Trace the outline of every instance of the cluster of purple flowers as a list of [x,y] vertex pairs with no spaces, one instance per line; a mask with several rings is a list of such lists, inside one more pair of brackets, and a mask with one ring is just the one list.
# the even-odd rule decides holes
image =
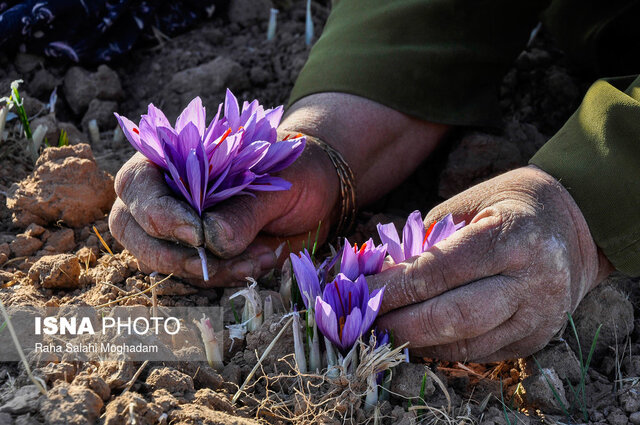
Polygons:
[[[404,228],[402,243],[393,223],[383,225],[378,223],[378,231],[383,244],[376,246],[371,238],[359,248],[356,243],[353,247],[346,239],[341,255],[340,271],[331,282],[325,282],[327,260],[317,270],[307,250],[298,255],[290,254],[292,265],[304,303],[307,309],[313,310],[318,328],[343,354],[349,351],[358,339],[370,330],[379,311],[384,293],[384,288],[377,289],[370,293],[365,276],[376,274],[382,271],[387,252],[395,263],[399,263],[426,251],[464,226],[464,222],[455,224],[450,214],[441,220],[433,223],[426,231],[419,211],[415,211],[410,215]],[[377,347],[388,342],[388,333],[378,333]]]
[[253,191],[273,191],[290,189],[291,184],[283,179],[272,175],[292,164],[301,154],[305,145],[305,138],[301,135],[295,138],[278,141],[276,130],[283,113],[283,106],[265,110],[256,100],[244,103],[241,110],[235,96],[227,89],[223,117],[221,103],[213,120],[206,126],[206,113],[200,98],[196,97],[180,115],[173,127],[161,110],[150,104],[146,115],[142,115],[139,125],[120,115],[115,115],[129,142],[152,162],[164,170],[167,184],[178,194],[182,195],[200,215],[206,209],[234,195],[249,194]]

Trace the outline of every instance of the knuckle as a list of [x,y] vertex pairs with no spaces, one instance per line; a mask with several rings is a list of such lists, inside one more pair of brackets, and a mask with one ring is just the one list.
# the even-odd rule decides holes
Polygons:
[[420,310],[420,318],[419,323],[421,327],[421,331],[430,344],[437,344],[448,343],[456,340],[461,337],[459,330],[463,328],[465,323],[465,318],[462,310],[457,303],[447,303],[443,306],[438,300],[434,300],[434,302],[425,304]]

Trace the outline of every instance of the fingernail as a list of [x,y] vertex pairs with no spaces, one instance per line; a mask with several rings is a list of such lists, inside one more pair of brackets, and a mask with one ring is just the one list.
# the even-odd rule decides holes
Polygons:
[[277,261],[275,254],[272,252],[266,252],[268,253],[261,254],[258,258],[257,260],[262,270],[270,269],[275,267],[276,265],[276,259]]
[[244,260],[237,263],[232,266],[231,271],[235,278],[244,280],[246,276],[247,277],[251,277],[253,275],[254,267],[253,262],[248,260]]
[[184,267],[187,272],[193,275],[197,276],[202,277],[202,263],[200,258],[198,257],[197,257],[187,260]]
[[175,238],[183,242],[188,243],[192,245],[197,245],[198,243],[196,232],[193,226],[187,225],[182,225],[176,228],[175,227],[173,234]]

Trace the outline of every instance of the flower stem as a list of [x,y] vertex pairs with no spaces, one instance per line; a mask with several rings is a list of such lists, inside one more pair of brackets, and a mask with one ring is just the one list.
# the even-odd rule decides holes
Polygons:
[[338,377],[337,358],[335,351],[331,342],[325,337],[324,337],[327,359],[327,368],[328,370],[327,375],[330,377]]
[[313,336],[311,341],[310,350],[310,354],[309,358],[310,366],[311,371],[319,372],[321,368],[321,361],[319,341],[319,338],[317,326],[314,322],[313,329]]
[[365,404],[365,409],[369,411],[374,408],[378,401],[378,394],[377,375],[376,373],[372,373],[367,380],[368,382],[368,390],[366,395]]
[[300,329],[300,319],[298,311],[294,311],[293,316],[293,333],[294,341],[295,357],[298,368],[301,373],[307,373],[307,368],[303,340]]
[[203,275],[204,281],[209,281],[208,266],[207,262],[206,253],[204,247],[196,247],[196,248],[201,259]]

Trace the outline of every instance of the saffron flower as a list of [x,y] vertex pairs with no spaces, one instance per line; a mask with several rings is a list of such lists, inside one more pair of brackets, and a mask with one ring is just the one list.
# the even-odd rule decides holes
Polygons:
[[465,221],[455,224],[451,214],[449,214],[439,221],[435,222],[425,231],[423,220],[419,211],[415,211],[409,215],[403,230],[402,242],[401,242],[394,223],[382,224],[378,224],[377,229],[382,242],[387,245],[387,250],[395,263],[399,263],[426,251],[439,242],[450,236],[465,225]]
[[361,274],[354,282],[341,273],[339,273],[331,283],[327,284],[322,295],[316,298],[315,307],[315,317],[318,327],[322,333],[327,338],[344,354],[350,350],[358,339],[370,329],[379,311],[384,293],[384,288],[377,289],[370,294],[365,277]]
[[343,248],[340,267],[340,271],[348,278],[352,280],[356,279],[360,275],[370,275],[379,273],[382,269],[387,250],[387,244],[376,246],[371,238],[359,248],[356,244],[352,247],[346,238],[345,243]]
[[[201,215],[207,209],[224,200],[236,195],[245,195],[257,191],[269,191],[288,190],[291,184],[284,179],[270,175],[288,167],[299,157],[305,147],[305,138],[301,136],[277,142],[277,128],[283,113],[283,106],[266,110],[256,100],[244,103],[241,110],[235,96],[227,89],[224,107],[224,116],[220,115],[223,104],[219,105],[217,113],[209,125],[205,126],[206,112],[199,97],[194,98],[172,126],[162,111],[150,103],[147,115],[142,115],[139,125],[116,113],[116,117],[126,137],[134,148],[163,170],[166,182],[175,193],[180,195]],[[204,281],[208,280],[205,249],[198,246],[198,252],[202,260]]]
[[318,272],[315,267],[308,251],[306,249],[298,255],[290,254],[290,258],[292,266],[304,304],[307,309],[313,308],[316,297],[321,294],[321,284],[318,276]]
[[235,96],[227,89],[224,107],[224,115],[220,116],[223,104],[219,105],[217,113],[209,125],[205,126],[206,112],[199,97],[195,98],[180,115],[173,127],[161,110],[150,104],[146,115],[142,115],[139,125],[116,113],[116,117],[126,137],[132,145],[152,162],[164,170],[166,182],[174,192],[181,195],[201,215],[204,210],[235,195],[246,194],[256,191],[288,190],[291,184],[283,179],[270,175],[286,168],[298,158],[304,148],[305,140],[303,136],[283,141],[277,141],[277,128],[283,113],[282,107],[265,110],[256,100],[244,103],[241,110]]

